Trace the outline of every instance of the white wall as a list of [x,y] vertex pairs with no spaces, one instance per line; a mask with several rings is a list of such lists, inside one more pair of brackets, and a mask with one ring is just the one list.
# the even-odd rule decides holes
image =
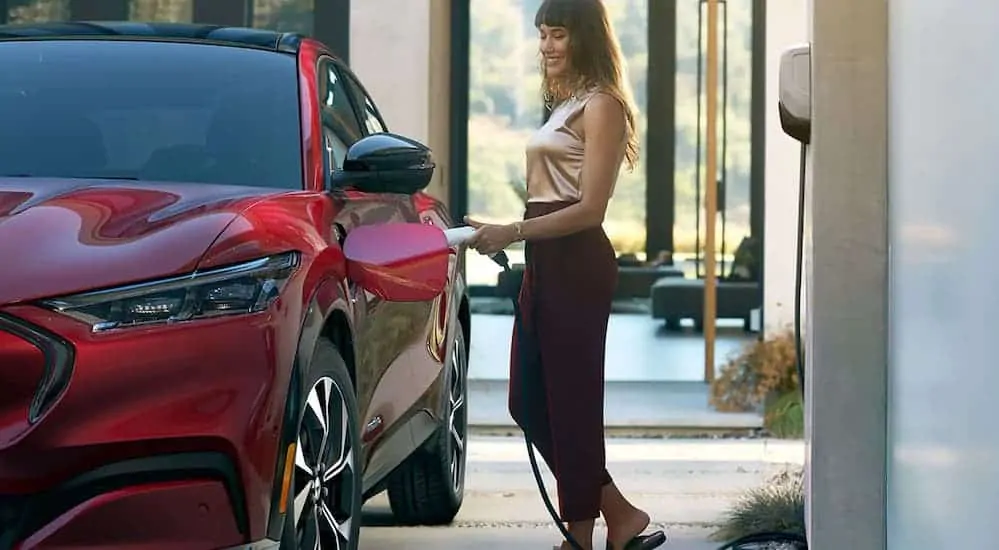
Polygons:
[[778,94],[779,61],[783,50],[808,41],[807,0],[768,0],[766,12],[766,111],[765,194],[764,293],[764,330],[766,335],[790,327],[793,321],[797,210],[798,192],[799,144],[782,132],[777,108]]
[[996,364],[995,314],[999,305],[999,217],[996,209],[999,204],[999,66],[994,59],[999,47],[999,1],[969,0],[957,3],[934,0],[890,0],[890,181],[891,291],[889,387],[889,550],[982,549],[999,547],[999,524],[995,519],[999,503],[999,432],[995,424],[999,369]]
[[450,71],[448,50],[450,41],[449,0],[357,0],[351,2],[350,65],[363,82],[377,104],[391,131],[423,142],[432,148],[437,165],[434,179],[428,191],[439,198],[447,199],[449,86]]

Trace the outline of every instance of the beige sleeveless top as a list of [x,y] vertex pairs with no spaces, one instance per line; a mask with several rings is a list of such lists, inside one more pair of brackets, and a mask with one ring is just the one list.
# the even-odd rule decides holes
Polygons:
[[[526,175],[528,202],[578,201],[581,197],[581,176],[584,154],[584,137],[571,126],[579,126],[577,119],[582,115],[587,102],[598,92],[590,91],[562,102],[553,111],[548,121],[533,134],[526,147]],[[624,147],[622,142],[622,161]]]

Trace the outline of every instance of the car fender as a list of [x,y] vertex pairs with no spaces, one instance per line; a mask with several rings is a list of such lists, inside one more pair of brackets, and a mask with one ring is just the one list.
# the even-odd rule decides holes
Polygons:
[[286,514],[280,510],[285,469],[289,457],[287,452],[297,435],[301,396],[305,389],[302,385],[302,381],[311,364],[313,352],[327,322],[334,314],[342,313],[348,321],[349,328],[353,333],[351,305],[347,295],[345,278],[341,276],[331,276],[322,280],[316,289],[310,295],[303,309],[303,316],[299,331],[299,339],[287,390],[275,467],[267,532],[268,537],[276,540],[280,539]]

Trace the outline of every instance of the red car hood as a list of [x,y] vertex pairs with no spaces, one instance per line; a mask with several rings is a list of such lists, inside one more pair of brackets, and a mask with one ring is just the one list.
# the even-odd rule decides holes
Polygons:
[[275,190],[214,185],[23,178],[0,178],[0,306],[194,271],[202,255],[221,232],[243,209]]

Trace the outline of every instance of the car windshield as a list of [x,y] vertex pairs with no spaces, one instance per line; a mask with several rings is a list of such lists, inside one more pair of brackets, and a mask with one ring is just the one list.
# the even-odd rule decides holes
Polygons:
[[0,177],[105,178],[289,188],[302,188],[302,147],[296,58],[286,54],[245,48],[188,43],[99,40],[30,40],[0,43]]

